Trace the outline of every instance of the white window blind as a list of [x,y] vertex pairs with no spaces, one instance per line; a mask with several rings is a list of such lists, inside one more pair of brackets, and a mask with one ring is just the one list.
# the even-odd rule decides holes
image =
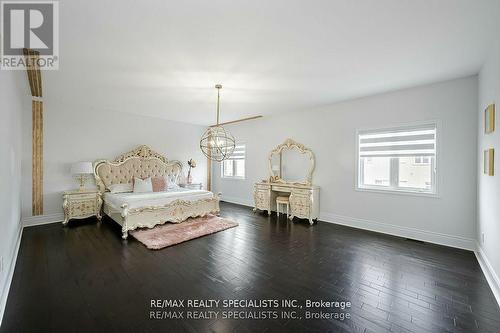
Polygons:
[[384,156],[389,157],[412,156],[435,156],[436,152],[436,125],[430,125],[411,129],[403,129],[388,131],[359,133],[359,153],[360,157],[380,157]]
[[408,126],[399,128],[363,131],[358,131],[358,175],[357,188],[362,189],[369,189],[405,192],[436,193],[436,161],[437,147],[436,143],[437,131],[436,123],[414,126]]
[[246,148],[244,144],[236,144],[233,153],[229,158],[229,159],[234,160],[238,160],[245,159],[245,148]]
[[228,159],[224,160],[221,164],[221,178],[226,178],[245,179],[245,169],[246,149],[246,145],[242,143],[237,143],[233,152]]

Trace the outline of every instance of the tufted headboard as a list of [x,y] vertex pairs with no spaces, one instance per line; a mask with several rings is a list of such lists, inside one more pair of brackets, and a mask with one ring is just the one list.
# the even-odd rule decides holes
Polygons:
[[134,177],[144,178],[153,177],[168,176],[170,180],[177,183],[182,173],[182,164],[178,161],[170,161],[165,157],[154,151],[149,146],[143,145],[131,151],[121,155],[113,161],[103,160],[96,161],[94,165],[94,174],[97,187],[101,193],[105,192],[111,184],[128,183],[132,184]]

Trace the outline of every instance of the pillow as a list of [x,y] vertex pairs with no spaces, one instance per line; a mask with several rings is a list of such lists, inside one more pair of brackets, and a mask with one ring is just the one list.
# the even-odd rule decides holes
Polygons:
[[167,180],[164,178],[166,177],[155,177],[151,178],[153,192],[160,192],[167,191]]
[[133,188],[132,184],[128,184],[128,183],[126,184],[114,184],[109,186],[109,189],[111,193],[121,193],[132,192],[133,190]]
[[140,178],[134,177],[134,185],[133,192],[135,193],[139,193],[152,192],[153,190],[152,184],[151,177],[149,177],[145,179],[144,180]]
[[184,173],[180,173],[177,178],[175,182],[178,185],[182,184],[186,184],[187,182],[187,178],[185,174]]
[[178,184],[174,183],[176,182],[172,180],[167,176],[163,177],[166,179],[167,185],[167,190],[174,190],[180,188]]

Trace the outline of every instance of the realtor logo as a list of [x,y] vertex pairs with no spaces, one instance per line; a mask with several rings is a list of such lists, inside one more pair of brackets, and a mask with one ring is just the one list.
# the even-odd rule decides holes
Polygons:
[[25,48],[33,50],[40,54],[37,60],[38,67],[43,70],[54,70],[58,69],[59,61],[59,48],[58,1],[38,1],[34,2],[26,1],[1,1],[1,54],[0,69],[5,70],[22,70],[26,69],[26,60],[23,55],[23,49]]

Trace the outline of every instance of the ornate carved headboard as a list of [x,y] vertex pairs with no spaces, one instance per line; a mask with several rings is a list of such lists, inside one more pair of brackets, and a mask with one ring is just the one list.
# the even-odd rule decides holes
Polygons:
[[110,185],[122,183],[128,183],[132,184],[134,177],[144,178],[153,177],[168,176],[170,180],[177,183],[180,175],[182,174],[182,162],[174,160],[170,161],[164,156],[154,151],[149,146],[143,145],[131,151],[119,156],[114,161],[102,160],[96,161],[94,165],[94,174],[97,187],[101,193],[107,191]]

